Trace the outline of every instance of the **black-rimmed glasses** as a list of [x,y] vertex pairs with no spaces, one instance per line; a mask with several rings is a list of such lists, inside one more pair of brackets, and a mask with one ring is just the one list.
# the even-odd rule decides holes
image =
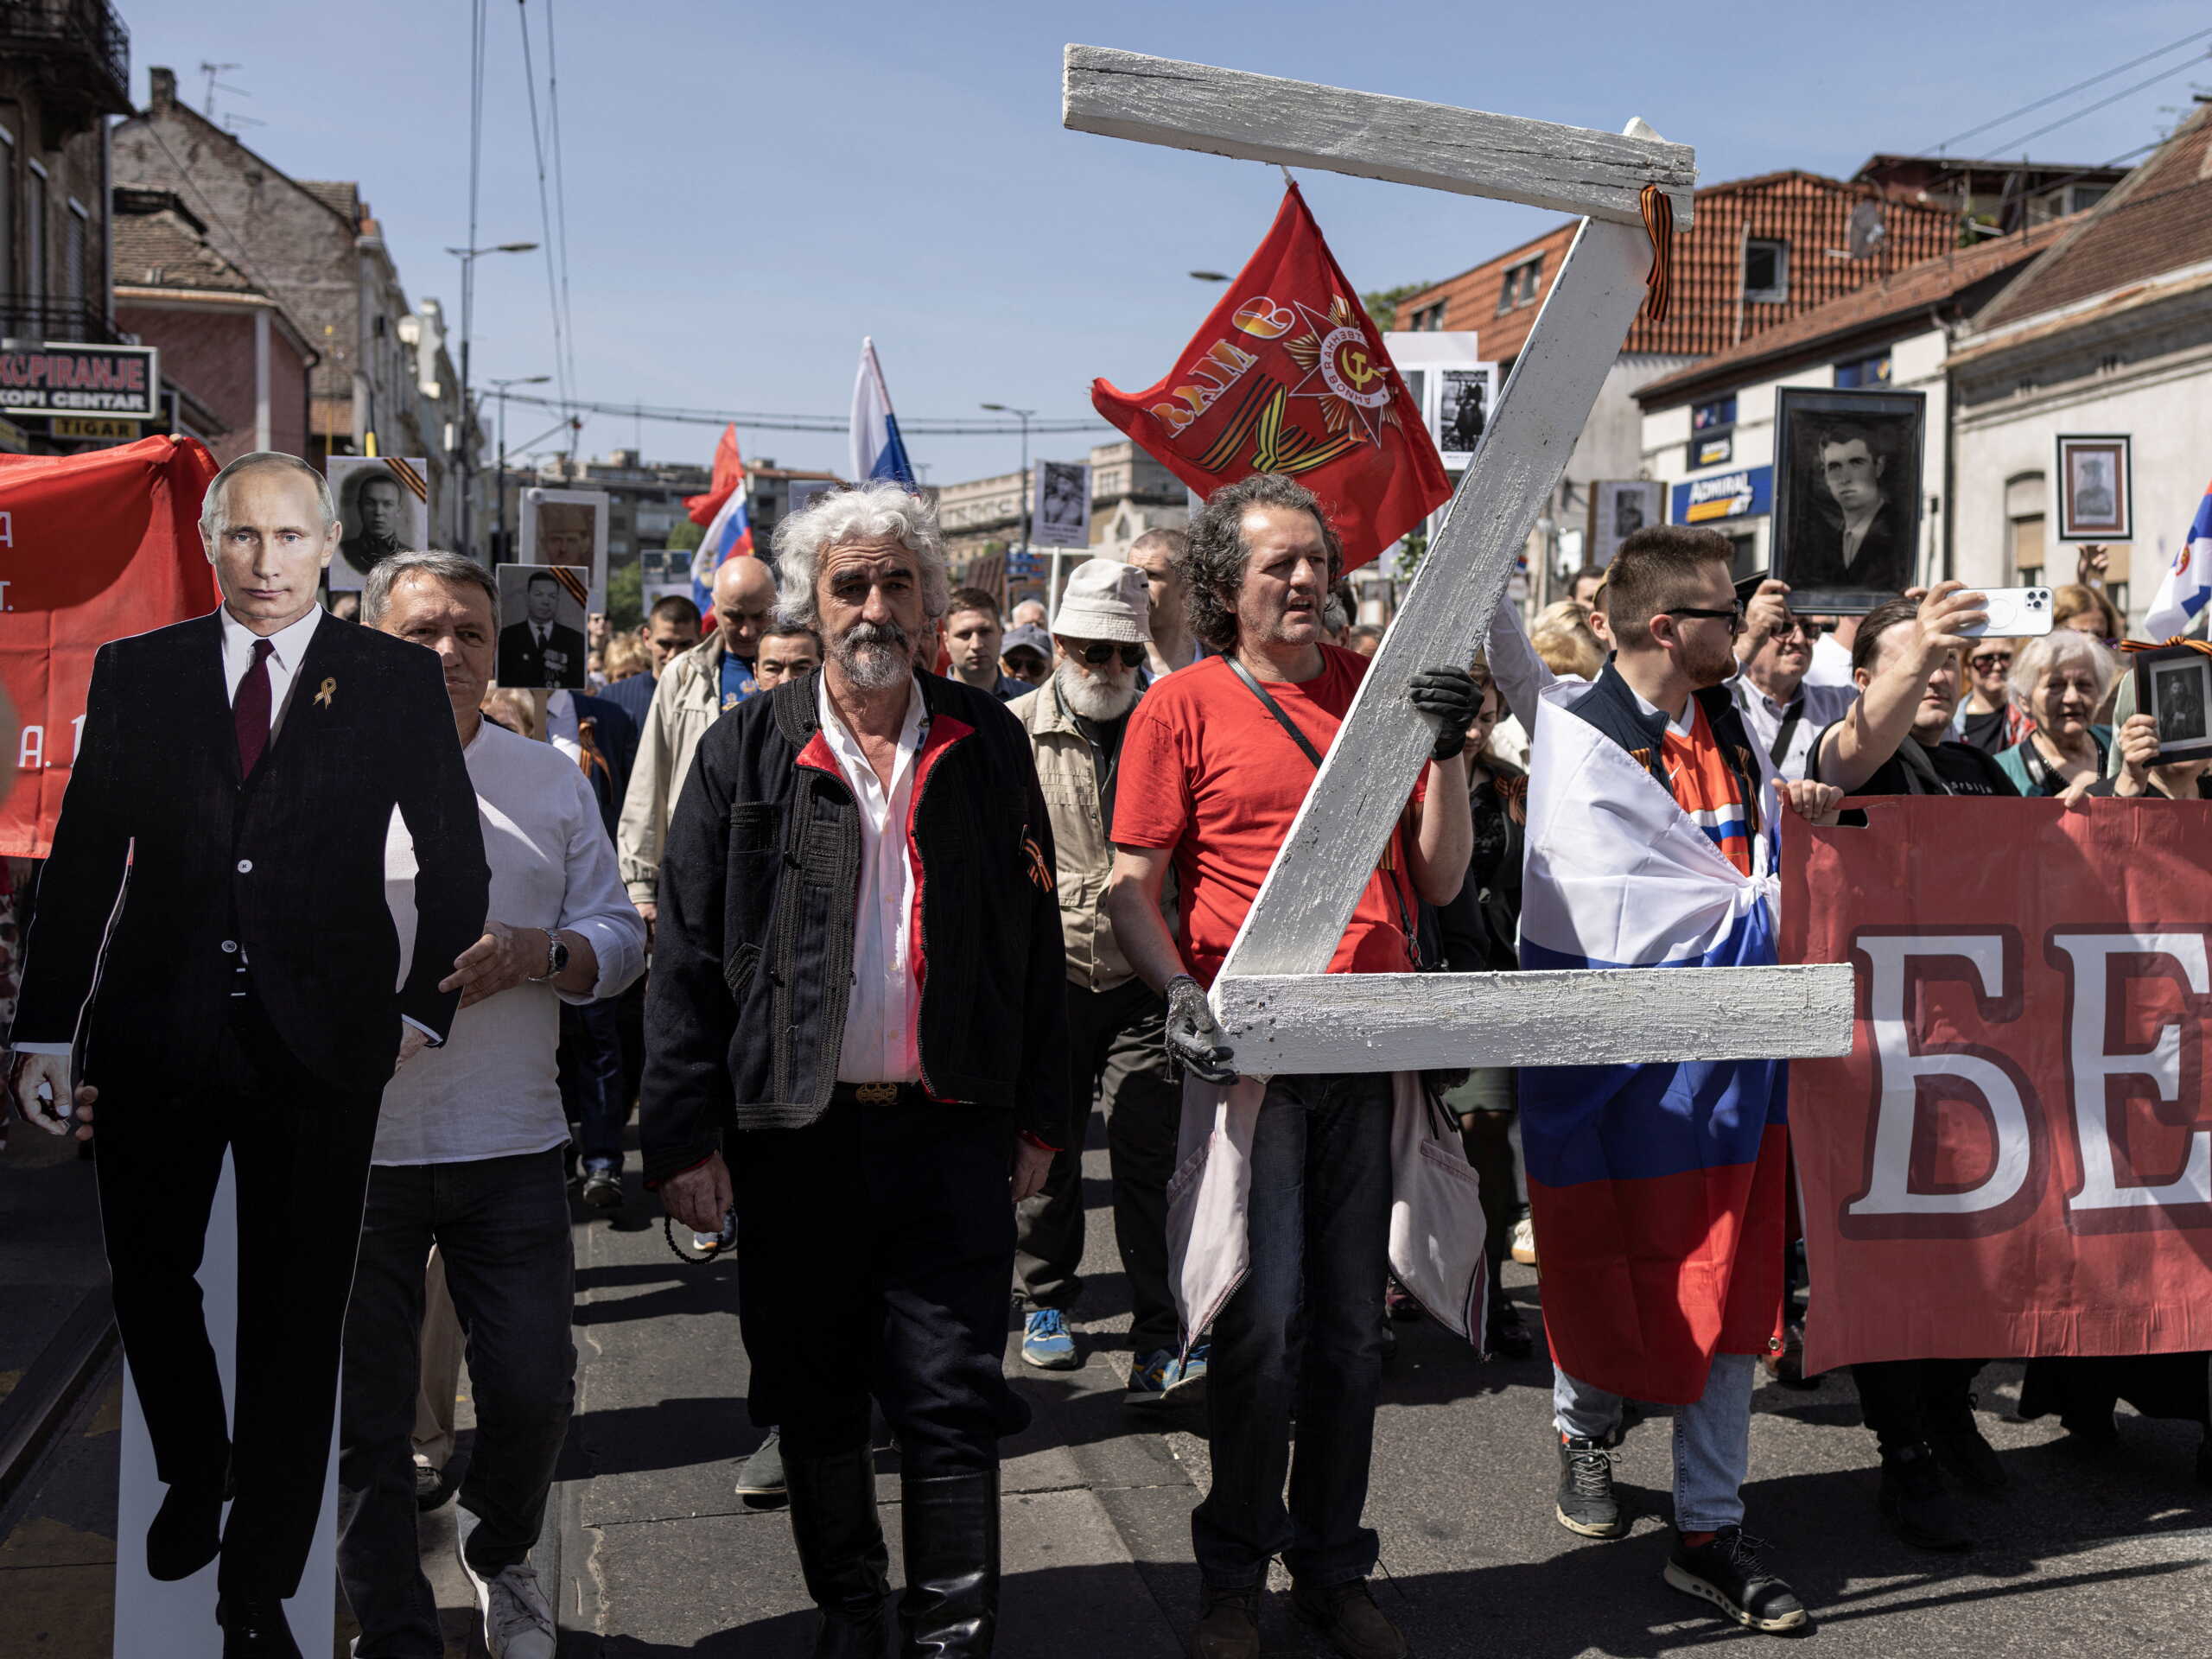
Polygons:
[[1677,618],[1718,620],[1725,620],[1730,622],[1732,634],[1740,632],[1745,626],[1745,615],[1741,608],[1719,609],[1684,607],[1670,608],[1659,613]]

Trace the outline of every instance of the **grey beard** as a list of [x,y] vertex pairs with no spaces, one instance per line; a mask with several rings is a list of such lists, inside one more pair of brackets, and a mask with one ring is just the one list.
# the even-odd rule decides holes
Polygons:
[[894,624],[879,625],[861,622],[830,641],[829,650],[846,677],[857,688],[872,690],[887,690],[912,675],[913,646],[911,638]]
[[1068,706],[1081,717],[1097,721],[1110,721],[1127,713],[1137,699],[1138,692],[1133,672],[1128,682],[1118,684],[1085,676],[1065,664],[1055,672],[1059,690]]

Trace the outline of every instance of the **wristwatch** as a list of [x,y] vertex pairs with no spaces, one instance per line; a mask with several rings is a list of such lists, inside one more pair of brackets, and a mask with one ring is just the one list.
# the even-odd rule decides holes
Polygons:
[[543,983],[556,978],[567,967],[570,956],[569,948],[556,931],[548,930],[547,966],[543,974],[531,977],[530,983]]

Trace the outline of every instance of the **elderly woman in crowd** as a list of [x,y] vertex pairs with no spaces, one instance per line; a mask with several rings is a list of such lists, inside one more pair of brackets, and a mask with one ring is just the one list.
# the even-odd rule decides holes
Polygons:
[[2090,632],[2062,626],[2048,635],[2031,640],[2017,652],[2010,681],[2010,696],[2035,728],[2025,738],[1999,754],[1996,760],[2019,794],[2047,798],[2083,791],[2103,774],[2112,728],[2094,722],[2118,671],[2114,654]]

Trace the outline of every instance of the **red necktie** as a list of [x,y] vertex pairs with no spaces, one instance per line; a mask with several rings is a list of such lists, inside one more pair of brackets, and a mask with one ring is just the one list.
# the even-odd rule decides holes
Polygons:
[[272,696],[266,662],[274,647],[266,638],[255,640],[253,659],[238,686],[233,702],[234,724],[242,779],[251,776],[267,744],[270,731]]

